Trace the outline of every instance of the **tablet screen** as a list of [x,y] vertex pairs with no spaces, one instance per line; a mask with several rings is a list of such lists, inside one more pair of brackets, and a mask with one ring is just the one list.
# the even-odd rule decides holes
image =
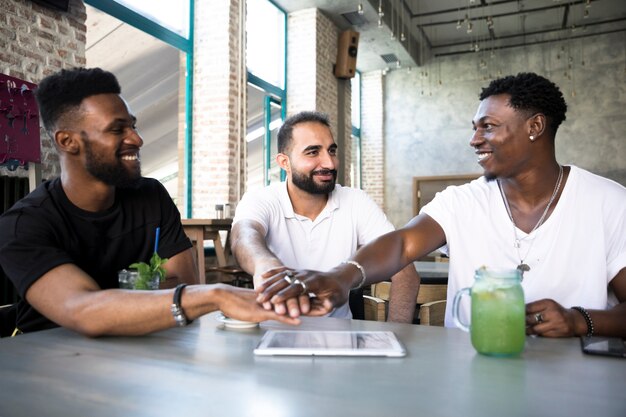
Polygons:
[[334,356],[380,356],[401,357],[406,355],[406,351],[398,340],[393,332],[387,331],[301,331],[297,330],[289,331],[268,330],[257,347],[253,352],[257,355],[311,355]]

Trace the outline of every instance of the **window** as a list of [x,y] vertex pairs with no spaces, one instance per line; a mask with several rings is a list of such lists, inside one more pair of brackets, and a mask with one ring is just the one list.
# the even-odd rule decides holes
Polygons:
[[285,89],[285,41],[286,37],[285,13],[267,0],[247,0],[247,9],[246,26],[247,40],[246,55],[248,72],[281,89]]
[[286,97],[285,86],[285,64],[286,14],[268,0],[247,0],[246,29],[246,49],[248,85],[247,92],[246,178],[246,190],[257,188],[284,179],[284,174],[276,164],[277,146],[277,132],[284,118]]
[[118,3],[138,13],[160,25],[172,31],[185,38],[189,39],[189,1],[152,0],[114,0]]

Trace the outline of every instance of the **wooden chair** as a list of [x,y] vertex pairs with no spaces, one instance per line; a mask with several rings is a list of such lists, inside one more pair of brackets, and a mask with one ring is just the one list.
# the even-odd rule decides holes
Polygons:
[[[419,324],[426,325],[430,325],[443,326],[444,322],[447,293],[447,285],[437,284],[421,284],[416,302],[419,307],[418,314]],[[365,312],[365,320],[385,321],[387,317],[388,306],[391,284],[391,282],[382,282],[372,285],[371,292],[371,296],[364,296]]]
[[374,321],[386,321],[386,302],[383,300],[373,296],[365,295],[363,296],[364,308],[364,319]]

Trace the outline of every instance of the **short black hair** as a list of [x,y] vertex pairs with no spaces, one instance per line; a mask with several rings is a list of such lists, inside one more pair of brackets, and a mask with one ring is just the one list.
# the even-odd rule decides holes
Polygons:
[[88,97],[99,94],[121,94],[121,88],[114,74],[99,68],[75,68],[71,69],[64,69],[43,79],[36,90],[35,95],[41,115],[44,127],[50,135],[60,119],[68,113],[77,110],[83,100]]
[[548,123],[551,128],[553,134],[555,134],[560,124],[567,119],[565,115],[567,110],[567,106],[562,93],[557,85],[545,78],[534,73],[520,73],[514,76],[512,75],[493,80],[486,88],[483,88],[479,96],[481,100],[493,95],[506,94],[510,95],[509,103],[514,109],[530,113],[529,116],[536,113],[543,113],[548,119]]
[[298,124],[308,122],[316,122],[325,125],[330,129],[330,122],[327,114],[316,111],[302,111],[286,119],[280,128],[277,135],[277,144],[279,153],[286,153],[292,140],[293,128]]

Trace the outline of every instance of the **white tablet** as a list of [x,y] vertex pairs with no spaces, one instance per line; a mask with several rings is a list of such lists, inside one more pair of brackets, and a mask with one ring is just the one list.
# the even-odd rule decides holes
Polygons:
[[406,355],[406,351],[393,332],[389,331],[336,331],[268,330],[254,351],[255,355],[342,356],[375,356],[402,357]]

